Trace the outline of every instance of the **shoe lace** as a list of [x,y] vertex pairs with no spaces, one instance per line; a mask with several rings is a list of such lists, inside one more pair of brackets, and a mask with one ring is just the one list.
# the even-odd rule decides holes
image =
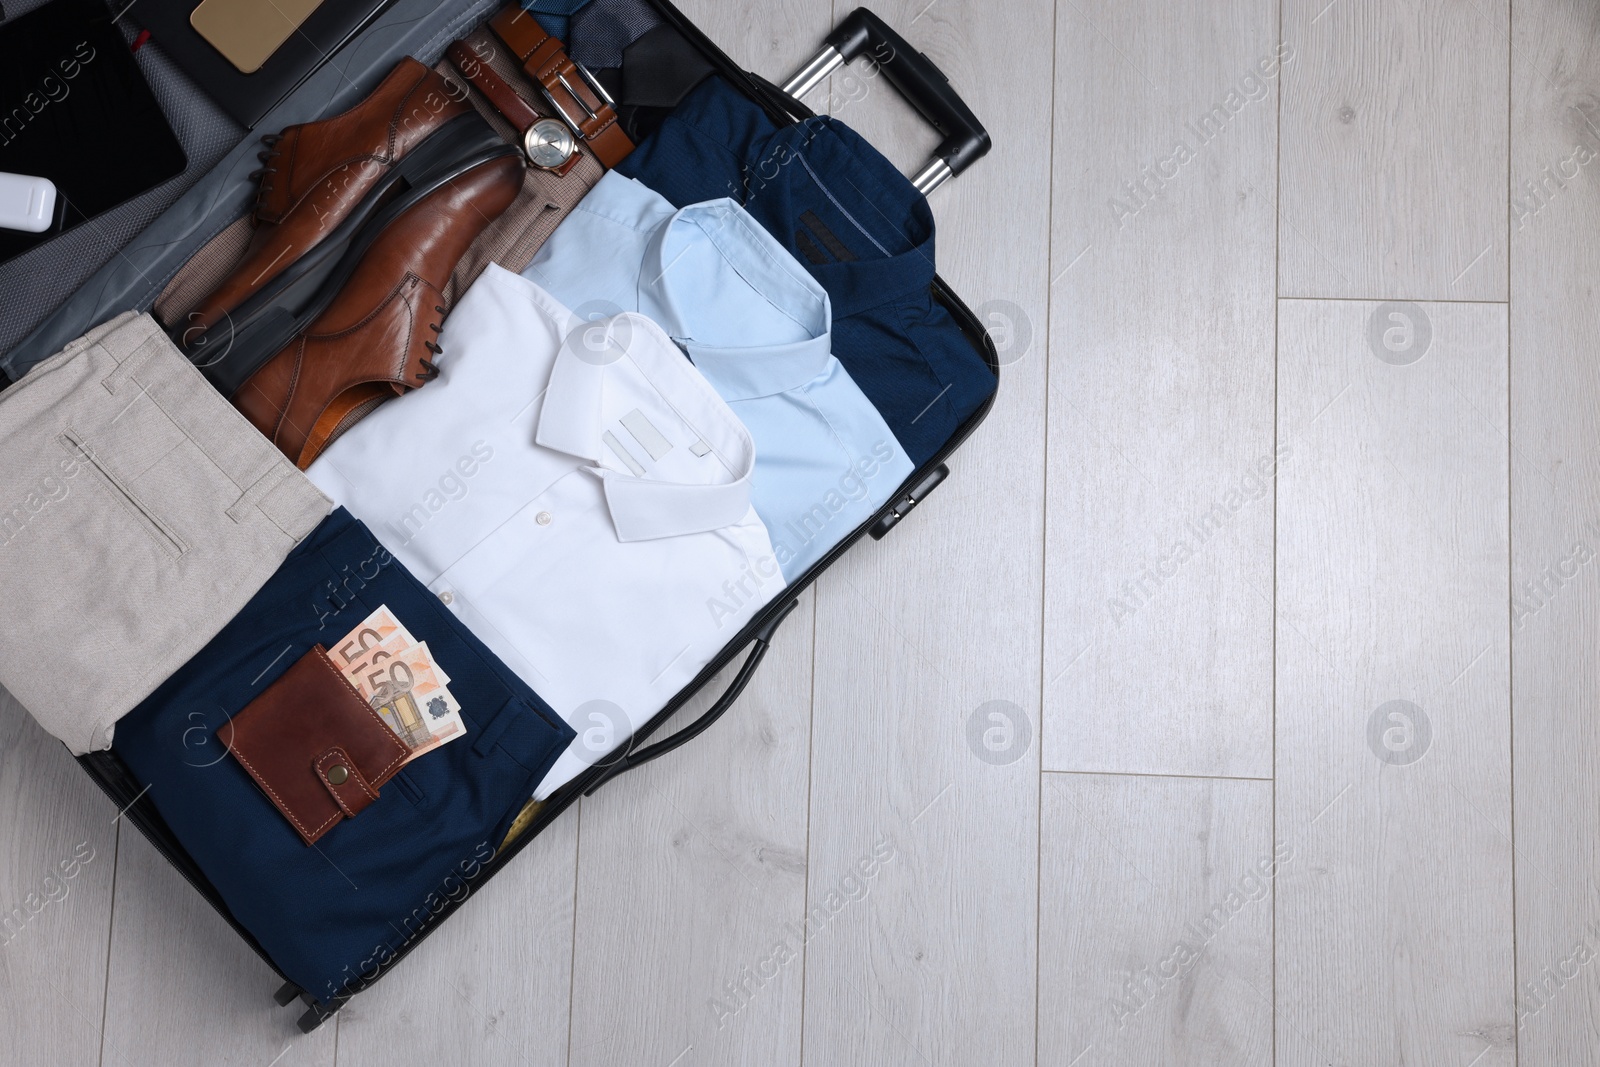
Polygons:
[[[419,360],[423,369],[415,375],[424,384],[433,380],[439,376],[440,370],[435,362],[424,358]],[[424,341],[424,347],[435,356],[441,355],[443,351],[442,347],[433,340]],[[435,323],[428,323],[429,328],[436,334],[442,334],[442,325]],[[441,315],[446,314],[446,308],[436,305],[434,310]]]
[[276,146],[282,139],[282,134],[266,134],[259,139],[267,146],[265,150],[258,152],[258,159],[264,165],[247,175],[252,180],[260,179],[257,197],[258,212],[262,203],[269,194],[272,187],[271,175],[277,173],[277,168],[271,165],[279,153]]

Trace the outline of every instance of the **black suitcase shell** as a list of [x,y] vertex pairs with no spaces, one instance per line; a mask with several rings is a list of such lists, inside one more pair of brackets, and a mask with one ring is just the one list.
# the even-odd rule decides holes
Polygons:
[[[440,908],[423,919],[414,935],[369,975],[359,975],[337,996],[322,1002],[287,981],[275,997],[281,1007],[300,999],[306,1009],[298,1024],[308,1034],[339,1011],[349,1000],[379,980],[581,796],[591,795],[613,778],[691,741],[731,708],[759,666],[777,629],[798,606],[798,596],[862,538],[882,539],[950,474],[946,462],[986,417],[994,402],[993,394],[930,460],[913,472],[888,503],[789,586],[728,643],[704,670],[639,731],[621,755],[590,769],[546,800],[528,825],[472,878],[462,878],[465,891],[444,899]],[[889,81],[946,137],[923,176],[934,176],[934,184],[961,172],[989,149],[989,136],[933,64],[865,9],[857,9],[828,37],[826,47],[806,69],[811,72],[870,51]],[[162,819],[142,788],[114,752],[105,750],[78,757],[78,762],[124,815],[282,978],[281,972],[255,939],[233,918],[225,902]],[[813,112],[762,77],[743,70],[667,0],[648,0],[666,22],[679,31],[731,85],[762,106],[779,126],[813,116]],[[998,381],[1000,364],[994,343],[972,310],[936,276],[932,296],[947,309]],[[644,743],[742,653],[747,657],[722,695],[700,718],[653,745]]]

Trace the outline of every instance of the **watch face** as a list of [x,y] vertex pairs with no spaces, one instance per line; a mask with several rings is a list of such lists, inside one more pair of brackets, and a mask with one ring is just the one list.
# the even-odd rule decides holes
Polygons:
[[576,142],[570,130],[559,120],[546,118],[534,123],[524,135],[524,148],[529,159],[534,165],[547,169],[557,169],[566,163],[576,151]]

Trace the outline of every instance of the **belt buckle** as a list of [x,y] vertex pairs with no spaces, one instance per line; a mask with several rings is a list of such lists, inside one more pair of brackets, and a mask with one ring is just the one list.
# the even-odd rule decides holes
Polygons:
[[[587,142],[588,138],[583,132],[581,122],[572,116],[557,102],[548,86],[539,80],[539,88],[549,106],[573,131],[581,139]],[[583,64],[569,57],[569,61],[597,98],[614,111],[616,106],[614,100],[601,84]],[[576,101],[586,114],[586,121],[595,121],[600,117],[599,113],[590,108],[567,79],[564,73],[557,73],[557,80],[572,100]]]

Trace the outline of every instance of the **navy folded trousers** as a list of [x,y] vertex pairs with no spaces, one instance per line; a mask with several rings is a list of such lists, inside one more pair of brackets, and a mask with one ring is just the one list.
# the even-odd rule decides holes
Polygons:
[[[574,737],[573,730],[470,633],[344,509],[338,509],[295,549],[258,595],[196,656],[119,723],[112,748],[143,786],[172,831],[219,891],[231,911],[289,979],[324,1003],[357,976],[373,977],[449,899],[463,895],[543,776]],[[319,642],[330,647],[380,605],[387,605],[449,675],[469,733],[406,765],[359,816],[339,823],[313,846],[307,846],[215,735],[222,726]]]

